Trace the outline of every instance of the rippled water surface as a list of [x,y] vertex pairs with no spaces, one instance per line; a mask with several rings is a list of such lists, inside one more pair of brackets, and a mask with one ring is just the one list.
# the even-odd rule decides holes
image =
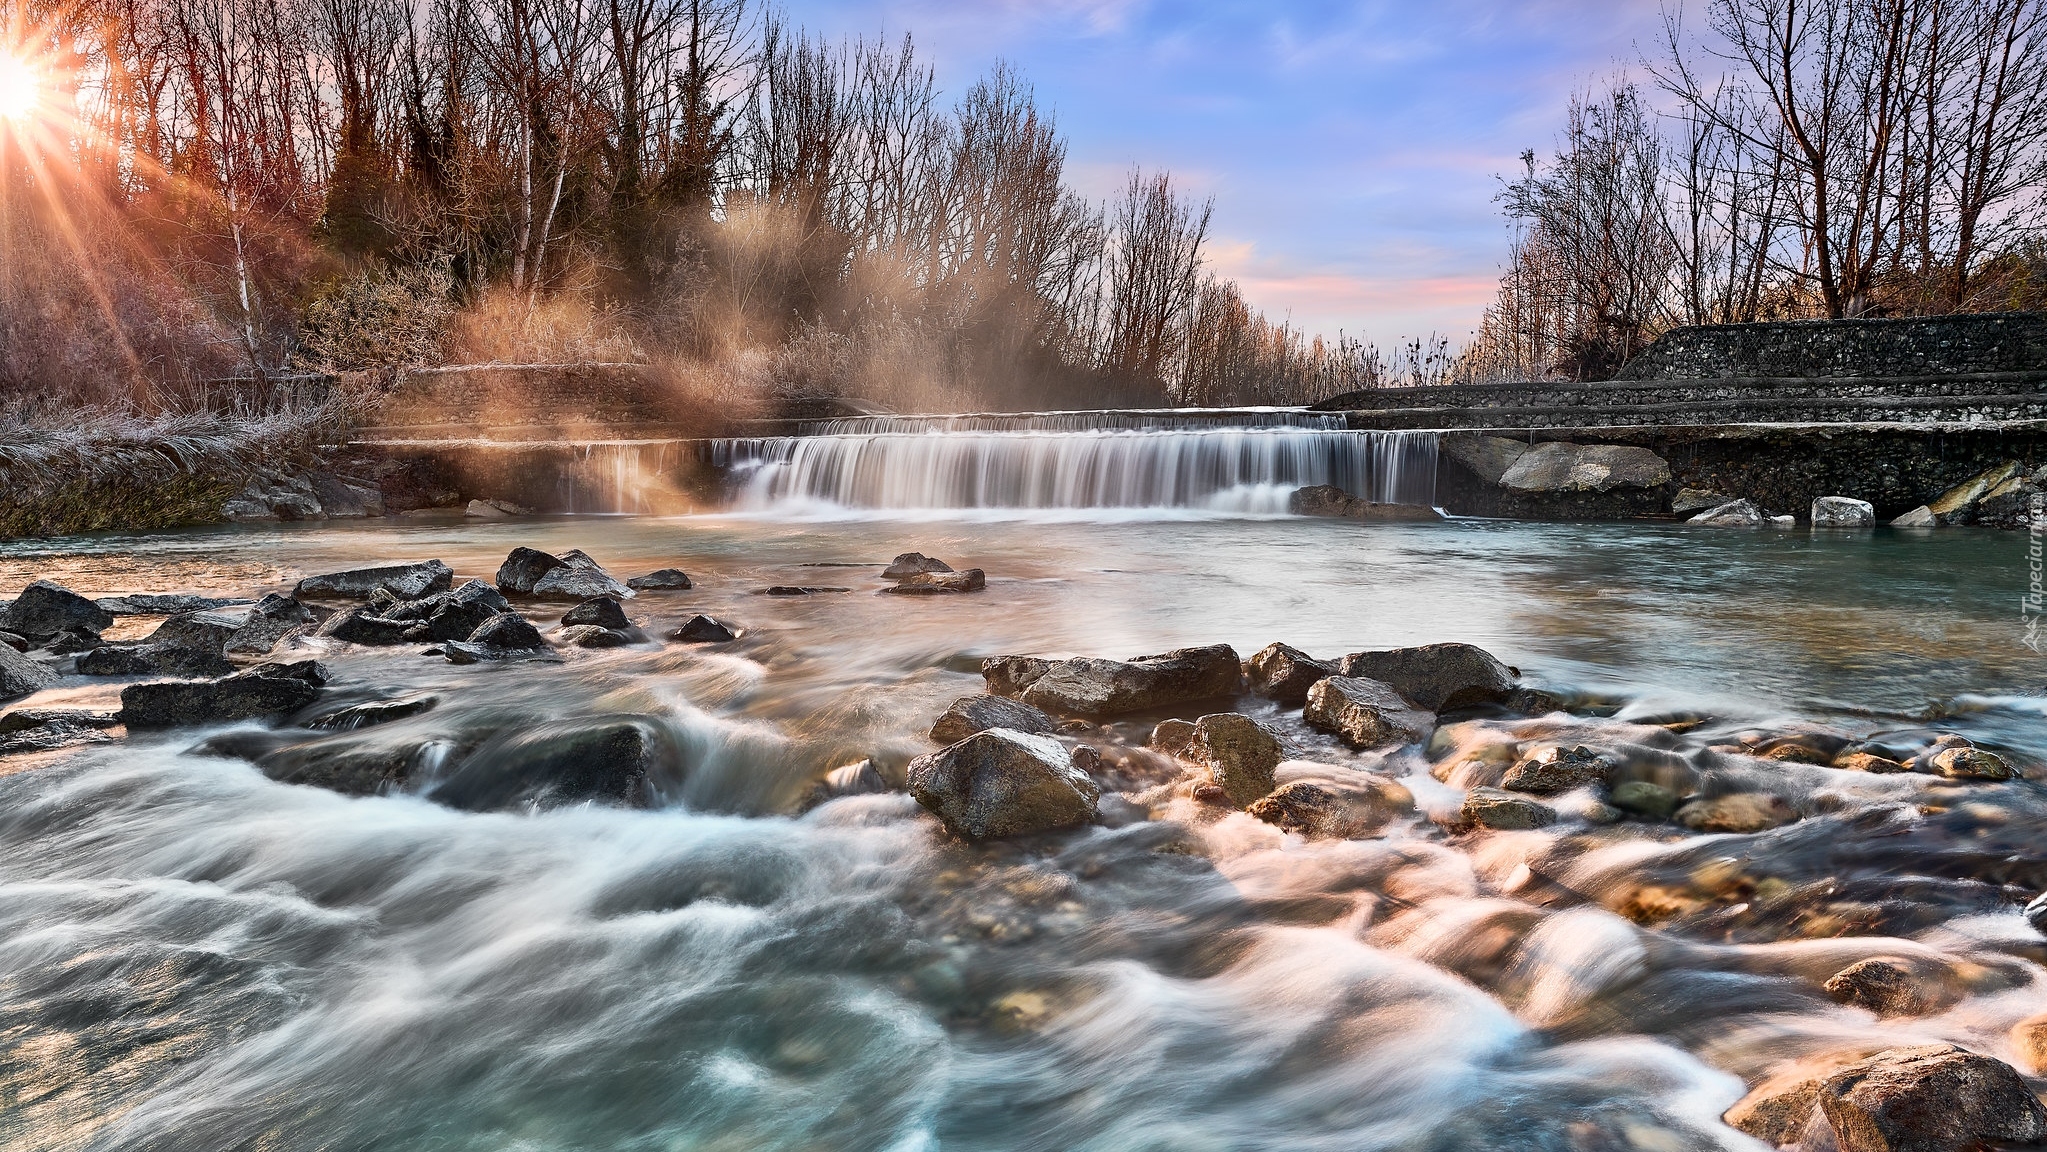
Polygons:
[[[698,587],[631,603],[650,633],[702,610],[746,629],[738,645],[570,653],[564,663],[455,667],[408,649],[328,651],[338,699],[431,692],[443,705],[408,725],[449,733],[594,712],[663,715],[691,765],[661,809],[465,815],[406,794],[360,799],[272,782],[244,761],[189,753],[209,732],[184,732],[0,761],[0,1146],[28,1149],[1673,1149],[1761,1147],[1717,1120],[1747,1082],[1812,1052],[1947,1038],[2012,1059],[2010,1025],[2047,1009],[2043,945],[2012,902],[2047,886],[2040,784],[1970,785],[1750,761],[1727,772],[1788,798],[1804,819],[1759,835],[1701,836],[1639,823],[1476,834],[1447,829],[1462,781],[1439,781],[1421,751],[1354,755],[1269,704],[1243,704],[1292,739],[1300,761],[1401,779],[1421,809],[1371,839],[1310,841],[1194,803],[1140,746],[1152,716],[1098,734],[1126,801],[1108,826],[1021,843],[966,848],[899,793],[809,803],[825,770],[867,756],[897,777],[946,703],[980,688],[976,658],[1010,652],[1128,657],[1190,644],[1287,642],[1321,655],[1453,639],[1484,645],[1536,683],[1594,702],[1544,732],[1686,750],[1760,729],[1823,728],[1855,737],[1958,731],[2038,774],[2047,764],[2041,661],[2023,643],[2024,538],[2001,534],[1854,535],[1472,522],[1414,526],[1134,515],[1118,519],[558,519],[482,524],[427,519],[0,544],[0,590],[46,575],[82,591],[257,594],[334,567],[435,557],[487,579],[510,547],[583,548],[620,576],[677,565]],[[1927,1012],[1884,1020],[1820,993],[1828,974],[1866,955],[1905,956],[1935,992]],[[989,572],[985,594],[933,600],[878,596],[880,566],[911,548]],[[106,705],[120,685],[70,678],[34,703]],[[753,594],[773,583],[849,589],[787,600]]]

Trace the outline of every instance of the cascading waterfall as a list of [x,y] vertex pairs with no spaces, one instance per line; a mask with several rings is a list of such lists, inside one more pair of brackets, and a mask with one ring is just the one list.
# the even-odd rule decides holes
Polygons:
[[933,417],[866,417],[820,422],[814,435],[720,440],[711,446],[711,463],[727,470],[739,484],[737,507],[753,511],[821,505],[873,510],[1024,509],[1186,509],[1242,513],[1284,513],[1293,489],[1328,483],[1372,501],[1426,505],[1434,503],[1437,441],[1433,432],[1349,432],[1339,417],[1293,410],[1181,412],[1121,412]]

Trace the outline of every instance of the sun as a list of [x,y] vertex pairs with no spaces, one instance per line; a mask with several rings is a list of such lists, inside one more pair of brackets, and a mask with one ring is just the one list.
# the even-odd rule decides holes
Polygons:
[[40,99],[40,86],[34,70],[27,64],[10,56],[0,55],[0,118],[18,121],[28,119],[36,112]]

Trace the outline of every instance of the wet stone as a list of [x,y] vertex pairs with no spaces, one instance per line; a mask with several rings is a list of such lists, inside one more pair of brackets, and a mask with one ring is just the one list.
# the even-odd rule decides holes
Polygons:
[[1424,741],[1434,726],[1434,716],[1413,706],[1389,684],[1371,680],[1346,676],[1321,680],[1310,689],[1302,716],[1311,726],[1336,733],[1347,744],[1360,749]]
[[1195,722],[1192,734],[1181,756],[1206,768],[1209,783],[1221,789],[1231,807],[1246,808],[1275,789],[1275,770],[1285,757],[1276,737],[1248,717],[1233,712],[1203,716]]
[[388,646],[427,639],[431,636],[427,626],[418,621],[387,618],[376,614],[372,607],[362,606],[337,613],[321,623],[314,634],[348,643],[369,646]]
[[560,556],[561,566],[547,570],[533,583],[531,595],[536,598],[581,601],[596,597],[610,596],[620,600],[633,598],[634,591],[614,578],[586,554],[577,549]]
[[114,616],[91,600],[49,580],[36,580],[25,588],[0,616],[0,628],[33,641],[41,641],[66,631],[100,633],[113,624]]
[[908,596],[962,594],[984,591],[986,586],[985,575],[981,569],[975,568],[959,572],[919,574],[905,578],[888,588],[882,589],[882,593]]
[[1021,695],[1025,701],[1052,714],[1095,719],[1235,695],[1241,687],[1241,666],[1235,651],[1225,644],[1180,650],[1128,661],[1082,658],[1064,661],[1051,665]]
[[1927,1006],[1915,980],[1904,961],[1879,957],[1860,961],[1844,969],[1825,982],[1824,991],[1839,1003],[1866,1009],[1881,1016],[1912,1015],[1924,1012]]
[[1289,706],[1300,706],[1315,683],[1340,673],[1335,662],[1317,660],[1301,650],[1279,643],[1274,643],[1254,654],[1247,663],[1249,687],[1257,694]]
[[553,570],[567,566],[563,560],[550,554],[526,547],[518,547],[511,551],[496,573],[494,582],[502,594],[528,596],[532,595],[539,580]]
[[132,730],[158,729],[279,717],[306,707],[316,700],[327,675],[317,664],[307,661],[289,665],[264,665],[215,681],[145,683],[127,686],[121,694],[122,707],[119,717]]
[[1479,827],[1496,830],[1527,830],[1545,827],[1556,822],[1557,814],[1553,808],[1523,796],[1492,788],[1480,787],[1469,790],[1459,812],[1465,822]]
[[450,589],[454,571],[438,559],[418,563],[372,567],[318,575],[301,580],[296,587],[294,595],[301,598],[365,599],[380,589],[403,600],[412,600]]
[[2047,1112],[2014,1069],[1998,1060],[1972,1053],[1948,1043],[1914,1048],[1892,1049],[1833,1073],[1822,1082],[1817,1093],[1819,1109],[1831,1127],[1840,1152],[1964,1152],[1989,1145],[2028,1145],[2047,1140]]
[[899,554],[881,573],[884,578],[898,580],[912,578],[920,575],[953,573],[954,569],[943,561],[917,552]]
[[210,678],[231,675],[236,667],[217,651],[166,645],[146,644],[129,646],[105,646],[80,654],[75,667],[80,675],[96,677],[168,676],[186,678]]
[[509,810],[530,805],[544,807],[593,801],[635,807],[651,807],[662,787],[679,782],[684,768],[681,753],[665,725],[655,718],[640,716],[598,716],[539,724],[497,737],[464,758],[447,779],[428,794],[431,800],[467,811]]
[[344,707],[304,722],[305,727],[316,730],[340,732],[349,731],[391,723],[428,712],[438,704],[438,698],[433,696],[421,696],[396,700],[364,702]]
[[1647,781],[1626,781],[1616,785],[1606,798],[1613,807],[1629,815],[1656,821],[1669,819],[1678,808],[1680,801],[1678,794],[1669,788]]
[[2016,779],[2018,774],[2000,756],[1978,748],[1957,746],[1944,748],[1927,759],[1931,771],[1947,779],[1972,781],[2001,782]]
[[1415,647],[1355,653],[1342,658],[1341,668],[1343,676],[1385,683],[1420,709],[1435,711],[1500,703],[1510,696],[1517,684],[1516,672],[1482,649],[1463,643],[1444,643]]
[[225,642],[224,651],[233,654],[266,654],[272,651],[289,631],[312,621],[312,613],[296,599],[275,593],[265,596],[251,607],[242,624]]
[[889,791],[887,784],[869,758],[832,769],[819,783],[815,791],[816,798],[821,801],[850,796],[881,794]]
[[628,587],[636,591],[663,591],[688,590],[693,587],[690,577],[680,569],[668,568],[629,579],[626,583]]
[[928,736],[934,743],[951,745],[982,731],[999,728],[1041,735],[1053,734],[1058,727],[1054,719],[1039,709],[1020,701],[987,694],[977,694],[956,699],[933,725]]
[[530,622],[515,613],[504,613],[493,616],[475,629],[466,640],[469,645],[510,650],[535,650],[547,648],[547,642]]
[[737,634],[730,626],[707,615],[700,614],[692,617],[682,625],[668,634],[668,640],[684,643],[724,643],[736,640]]
[[957,835],[975,841],[1038,833],[1079,826],[1093,820],[1101,788],[1075,766],[1066,748],[1051,737],[997,729],[978,733],[939,752],[913,760],[908,770],[910,794]]
[[632,627],[618,600],[606,596],[600,596],[581,602],[562,616],[560,623],[565,627],[592,625],[602,628],[621,630]]
[[1148,738],[1148,747],[1167,755],[1181,756],[1195,736],[1195,726],[1192,722],[1181,719],[1168,719],[1161,722],[1154,727]]
[[1618,760],[1584,746],[1553,748],[1514,764],[1504,775],[1501,786],[1505,789],[1544,795],[1560,793],[1595,784],[1604,784],[1619,766]]
[[1710,833],[1754,833],[1779,827],[1799,819],[1798,814],[1783,797],[1759,793],[1736,793],[1719,797],[1695,799],[1683,805],[1673,814],[1677,823],[1695,832]]
[[633,642],[632,636],[622,630],[606,628],[598,625],[576,625],[561,629],[554,638],[557,644],[588,650],[612,649],[628,646]]
[[1024,656],[1001,656],[983,660],[979,668],[991,694],[1009,697],[1019,696],[1039,680],[1057,662],[1047,659]]
[[1895,774],[1910,771],[1906,765],[1895,760],[1869,752],[1857,751],[1840,753],[1832,762],[1832,766],[1838,769],[1876,774]]

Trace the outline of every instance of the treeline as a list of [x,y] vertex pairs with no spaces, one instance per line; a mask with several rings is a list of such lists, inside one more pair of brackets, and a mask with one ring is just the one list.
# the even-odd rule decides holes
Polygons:
[[1555,156],[1545,161],[1526,153],[1523,173],[1503,190],[1504,207],[1518,228],[1498,296],[1456,369],[1457,379],[1606,378],[1662,331],[1680,325],[1783,319],[1899,316],[2039,308],[2047,297],[2047,3],[2042,0],[1709,0],[1701,28],[1689,28],[1673,14],[1657,57],[1645,62],[1648,92],[1627,81],[1574,101]]
[[1002,66],[948,101],[911,42],[828,44],[743,0],[39,0],[0,9],[14,54],[31,62],[45,92],[37,113],[0,126],[8,271],[0,277],[0,380],[18,391],[173,398],[217,377],[360,370],[448,360],[638,359],[666,363],[709,395],[855,393],[910,407],[1291,402],[1442,369],[1448,350],[1418,344],[1389,358],[1348,338],[1326,342],[1265,318],[1205,265],[1210,213],[1163,174],[1133,171],[1118,198],[1093,204],[1066,183],[1067,145],[1021,75]]

